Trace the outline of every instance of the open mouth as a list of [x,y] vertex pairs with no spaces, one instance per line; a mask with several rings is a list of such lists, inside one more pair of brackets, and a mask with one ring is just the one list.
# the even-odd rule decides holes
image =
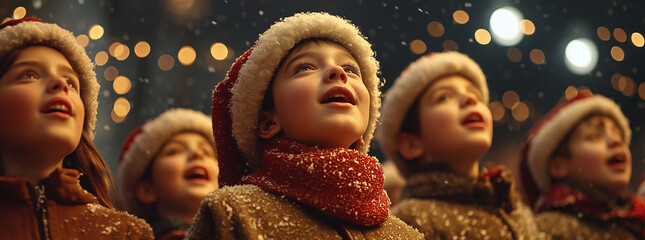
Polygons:
[[199,181],[204,180],[208,182],[209,178],[207,170],[203,167],[199,166],[195,166],[188,169],[184,174],[184,179],[188,180],[189,181]]
[[626,156],[623,154],[619,154],[621,153],[613,155],[607,162],[607,165],[612,168],[615,169],[619,170],[623,170],[627,167],[627,163]]
[[351,92],[347,88],[341,87],[333,87],[325,93],[322,97],[320,101],[321,104],[334,103],[348,103],[352,105],[356,105],[356,101],[355,98]]
[[472,112],[468,114],[463,118],[461,124],[464,126],[471,126],[475,127],[476,126],[478,127],[485,126],[484,119],[483,121],[483,117],[480,113],[476,112]]
[[71,106],[68,102],[61,98],[55,98],[47,103],[44,108],[41,109],[41,112],[46,114],[53,113],[59,113],[66,114],[71,116],[72,115],[72,111]]

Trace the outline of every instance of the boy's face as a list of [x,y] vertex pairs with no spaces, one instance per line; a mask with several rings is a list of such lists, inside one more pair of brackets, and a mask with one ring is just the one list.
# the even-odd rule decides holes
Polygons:
[[624,189],[627,185],[631,176],[631,153],[628,147],[623,140],[623,133],[612,118],[604,116],[593,116],[579,124],[574,131],[569,139],[568,144],[569,156],[564,159],[564,166],[570,179],[578,183],[587,184],[591,184],[610,192],[616,193]]
[[4,148],[15,149],[38,149],[53,156],[60,155],[64,156],[72,152],[79,143],[83,128],[85,113],[84,105],[80,95],[80,83],[77,75],[66,58],[59,52],[51,48],[42,46],[31,46],[21,50],[15,60],[0,79],[0,145]]
[[[172,212],[168,209],[182,210],[182,206],[187,207],[194,206],[188,203],[196,202],[199,203],[204,196],[218,188],[218,176],[219,170],[215,152],[211,142],[200,134],[193,132],[183,132],[174,136],[160,149],[152,163],[152,177],[151,186],[155,196],[155,201],[157,208],[166,208],[158,212]],[[186,210],[189,211],[196,211],[196,208]]]
[[460,160],[475,161],[489,150],[492,139],[492,119],[490,109],[483,103],[480,90],[470,81],[459,75],[449,75],[439,79],[426,90],[419,100],[419,125],[424,154],[434,161],[439,161],[454,168],[469,165],[459,162]]
[[[369,119],[370,101],[369,93],[362,80],[358,63],[347,50],[337,44],[329,43],[313,43],[306,43],[292,52],[285,60],[277,72],[273,81],[273,92],[275,107],[274,111],[268,111],[275,123],[280,126],[284,136],[308,145],[316,145],[322,148],[342,147],[348,148],[362,136],[366,130]],[[267,139],[276,134],[260,136]]]

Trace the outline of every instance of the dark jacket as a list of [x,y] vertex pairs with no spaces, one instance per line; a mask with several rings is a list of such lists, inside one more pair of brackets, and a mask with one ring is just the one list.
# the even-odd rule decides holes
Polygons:
[[402,193],[402,202],[393,209],[393,214],[402,220],[416,228],[429,239],[539,239],[544,238],[544,234],[538,232],[531,210],[522,202],[519,194],[513,189],[511,176],[506,172],[498,171],[494,174],[478,179],[474,179],[462,176],[442,168],[431,170],[414,174],[409,177]]
[[97,198],[93,195],[81,188],[79,181],[80,174],[77,170],[67,169],[57,169],[39,186],[34,187],[22,176],[0,176],[0,223],[1,239],[153,239],[152,230],[146,222],[129,214],[105,207],[99,204]]
[[302,205],[281,195],[273,194],[253,185],[239,185],[231,187],[224,187],[213,192],[203,199],[201,206],[188,232],[187,239],[237,239],[254,240],[283,239],[305,239],[309,240],[320,239],[377,239],[381,240],[392,239],[424,239],[420,233],[400,220],[392,216],[380,225],[372,227],[359,226],[328,217],[315,210]]

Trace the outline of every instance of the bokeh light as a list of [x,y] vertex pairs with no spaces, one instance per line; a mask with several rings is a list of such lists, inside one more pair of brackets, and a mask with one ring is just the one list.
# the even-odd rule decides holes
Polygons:
[[188,46],[183,46],[179,51],[177,57],[179,61],[181,64],[186,66],[190,65],[194,62],[196,57],[196,53],[194,49],[192,47]]
[[569,70],[576,74],[583,75],[588,73],[592,71],[595,67],[597,63],[598,59],[598,51],[594,43],[588,39],[584,38],[581,38],[570,41],[567,45],[565,51],[565,64]]
[[417,54],[421,54],[425,52],[427,49],[426,44],[421,40],[417,40],[419,39],[412,41],[410,44],[410,49],[413,53]]
[[89,43],[89,38],[88,36],[84,34],[80,34],[80,35],[76,37],[76,42],[83,47],[87,47],[87,46]]
[[430,35],[434,37],[441,37],[445,32],[445,30],[444,25],[437,21],[431,21],[427,26],[427,30]]
[[512,113],[512,115],[515,120],[519,122],[523,122],[524,121],[528,118],[530,114],[529,109],[526,103],[522,102],[520,102],[513,108]]
[[627,38],[627,35],[625,31],[621,28],[615,28],[613,32],[613,35],[615,39],[619,42],[626,42]]
[[643,83],[640,83],[638,89],[638,93],[642,100],[645,100],[645,82],[641,82]]
[[637,47],[642,47],[645,45],[645,41],[644,37],[641,33],[637,32],[633,32],[635,33],[632,33],[631,38],[632,43]]
[[613,59],[620,62],[620,61],[624,60],[625,54],[624,56],[624,52],[621,47],[615,46],[611,48],[611,55]]
[[514,47],[511,47],[506,51],[508,59],[512,62],[520,62],[522,58],[522,54],[520,50],[518,48]]
[[444,51],[457,51],[459,50],[459,46],[456,41],[452,40],[449,39],[449,40],[444,41],[443,44]]
[[128,58],[130,51],[127,45],[121,44],[119,44],[119,45],[115,47],[114,52],[116,56],[115,57],[117,60],[122,61]]
[[468,22],[469,20],[469,14],[462,10],[458,10],[453,13],[453,17],[454,21],[458,23],[459,24],[464,24]]
[[502,120],[504,118],[506,111],[504,107],[501,102],[497,101],[494,101],[489,104],[489,108],[490,108],[492,114],[493,120],[497,122]]
[[130,79],[124,76],[119,76],[114,79],[113,86],[115,93],[119,94],[123,94],[128,93],[131,88],[132,85]]
[[637,86],[635,82],[631,77],[623,76],[621,79],[620,83],[619,83],[621,90],[620,92],[624,95],[629,97],[633,96],[636,92],[637,90]]
[[8,17],[2,20],[2,24],[3,24],[13,19]]
[[602,27],[602,26],[597,28],[597,34],[600,40],[606,41],[610,40],[611,36],[610,32],[606,27]]
[[498,44],[504,46],[511,46],[515,45],[521,41],[523,37],[520,27],[520,22],[523,18],[522,14],[516,8],[512,7],[504,7],[494,11],[491,16],[490,20],[490,24],[491,30],[493,36],[493,40]]
[[519,96],[515,91],[509,90],[504,93],[502,97],[502,102],[505,107],[512,110],[520,100]]
[[173,57],[167,54],[164,54],[160,56],[158,60],[158,65],[161,70],[166,71],[167,71],[173,68],[175,63],[175,61]]
[[103,35],[104,34],[104,30],[103,27],[97,24],[94,24],[89,30],[88,34],[91,39],[94,40],[100,39]]
[[227,58],[228,54],[228,48],[222,43],[218,43],[215,43],[211,46],[210,51],[213,58],[217,60],[223,60]]
[[533,49],[532,51],[531,49],[529,56],[532,62],[537,65],[541,65],[545,63],[545,55],[543,51],[539,49]]
[[568,100],[570,100],[574,98],[578,94],[578,90],[577,88],[573,86],[569,86],[565,91],[565,98]]
[[474,35],[477,42],[482,45],[486,45],[490,43],[491,39],[491,35],[490,34],[487,30],[483,29],[477,29]]
[[26,9],[24,7],[20,6],[16,8],[15,8],[13,12],[13,18],[16,19],[20,19],[25,17],[26,15]]
[[119,123],[123,121],[130,111],[131,110],[131,106],[128,100],[122,97],[120,97],[115,101],[111,115],[112,119],[114,122]]
[[118,75],[118,70],[117,68],[113,66],[108,66],[104,71],[104,76],[106,80],[111,81],[115,79]]
[[535,26],[533,22],[527,19],[524,19],[520,21],[520,30],[526,35],[531,35],[535,33]]
[[95,62],[97,66],[102,66],[106,64],[108,60],[109,56],[108,55],[105,51],[101,51],[97,53],[95,57]]
[[140,58],[143,58],[149,55],[151,49],[149,44],[148,43],[144,41],[141,41],[137,43],[134,48],[135,55]]

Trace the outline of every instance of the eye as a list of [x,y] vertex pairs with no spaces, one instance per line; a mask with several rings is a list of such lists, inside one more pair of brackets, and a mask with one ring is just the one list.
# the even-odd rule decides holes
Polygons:
[[73,89],[78,90],[79,90],[79,84],[75,79],[71,78],[67,78],[67,86]]
[[352,74],[359,75],[359,71],[360,72],[357,66],[353,65],[345,65],[343,68],[346,73],[350,73]]
[[443,92],[438,94],[435,99],[435,103],[441,103],[446,101],[452,98],[453,96],[453,94],[449,92]]
[[600,134],[596,133],[592,133],[585,135],[584,139],[590,141],[592,141],[600,139]]
[[37,79],[39,78],[37,74],[33,72],[29,71],[21,74],[18,79],[22,80],[26,80]]
[[301,72],[314,70],[316,68],[312,65],[314,64],[306,63],[301,63],[296,66],[295,71],[297,73]]

